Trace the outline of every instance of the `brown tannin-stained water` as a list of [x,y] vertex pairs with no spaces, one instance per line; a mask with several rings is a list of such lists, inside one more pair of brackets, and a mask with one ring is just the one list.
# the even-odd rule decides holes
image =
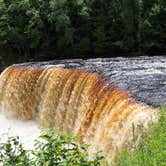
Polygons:
[[0,78],[0,110],[4,112],[4,114],[9,115],[19,120],[35,120],[41,127],[48,128],[52,127],[68,134],[73,131],[75,135],[79,135],[81,139],[80,141],[91,145],[89,148],[89,153],[99,151],[103,151],[107,159],[111,162],[118,150],[119,151],[126,147],[131,146],[133,142],[133,123],[135,127],[135,139],[139,137],[139,125],[143,125],[146,130],[150,122],[156,122],[158,118],[159,112],[157,109],[153,109],[147,106],[138,104],[131,99],[129,93],[121,89],[114,84],[108,84],[99,74],[88,72],[83,70],[56,68],[53,65],[46,68],[39,67],[11,66],[1,73]]

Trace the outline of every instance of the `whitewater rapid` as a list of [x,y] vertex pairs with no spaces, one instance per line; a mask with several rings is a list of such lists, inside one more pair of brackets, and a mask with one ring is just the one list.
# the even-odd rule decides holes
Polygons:
[[23,121],[14,119],[11,117],[6,116],[8,115],[4,115],[0,110],[0,143],[1,143],[6,141],[8,137],[15,136],[19,136],[21,142],[25,148],[25,149],[29,150],[33,149],[35,141],[34,141],[40,134],[40,130],[38,125],[35,121],[29,120],[31,121]]

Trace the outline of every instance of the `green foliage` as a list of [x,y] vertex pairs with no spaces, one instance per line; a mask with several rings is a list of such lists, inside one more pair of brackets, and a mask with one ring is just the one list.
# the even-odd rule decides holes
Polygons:
[[17,53],[32,55],[42,52],[52,53],[64,56],[69,55],[77,56],[86,55],[104,55],[114,53],[139,52],[140,54],[147,53],[165,53],[166,49],[165,45],[166,37],[166,24],[165,20],[166,8],[166,0],[9,0],[0,0],[0,47],[10,48]]
[[164,109],[164,106],[161,110],[161,115],[158,123],[153,125],[148,133],[143,133],[143,135],[139,143],[136,147],[136,148],[129,151],[130,150],[126,150],[119,155],[116,161],[116,165],[121,166],[165,166],[166,164],[166,157],[165,159],[166,153],[166,106]]
[[6,143],[1,143],[0,146],[0,164],[3,164],[3,166],[11,166],[11,165],[13,166],[17,164],[18,165],[23,165],[28,166],[30,164],[27,151],[23,149],[23,147],[19,142],[19,138],[17,137],[9,137]]
[[0,145],[0,164],[3,164],[3,166],[37,166],[89,166],[100,166],[102,159],[103,161],[103,157],[101,153],[97,153],[90,157],[87,152],[87,145],[78,145],[76,142],[77,138],[75,137],[69,136],[55,132],[54,130],[48,130],[43,132],[36,142],[34,150],[30,151],[25,150],[22,145],[19,141],[19,138],[11,137],[6,141],[8,142],[2,143]]

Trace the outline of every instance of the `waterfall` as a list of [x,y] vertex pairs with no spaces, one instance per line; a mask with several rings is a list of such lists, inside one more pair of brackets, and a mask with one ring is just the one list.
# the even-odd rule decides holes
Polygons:
[[159,111],[143,105],[138,104],[132,100],[129,93],[120,89],[114,84],[109,84],[101,76],[96,73],[90,73],[83,70],[79,70],[58,68],[43,68],[39,69],[31,67],[10,66],[0,74],[0,110],[4,110],[6,115],[8,114],[18,119],[25,120],[37,120],[41,127],[46,128],[54,128],[68,134],[73,131],[75,135],[80,135],[80,142],[91,144],[89,148],[89,153],[99,151],[103,151],[107,159],[111,161],[115,156],[116,152],[131,145],[133,141],[133,123],[134,125],[134,139],[139,138],[140,128],[139,126],[143,124],[144,129],[147,130],[149,122],[154,122],[158,120]]

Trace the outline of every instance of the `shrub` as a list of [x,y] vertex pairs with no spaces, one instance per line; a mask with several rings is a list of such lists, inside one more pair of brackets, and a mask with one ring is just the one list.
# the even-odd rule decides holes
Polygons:
[[94,156],[89,156],[87,152],[88,145],[82,144],[84,145],[80,145],[76,143],[77,138],[75,137],[69,136],[55,132],[54,130],[46,130],[48,131],[43,131],[43,132],[36,141],[35,145],[34,150],[29,151],[24,149],[24,148],[20,142],[18,137],[9,137],[7,141],[5,143],[1,143],[0,146],[0,165],[7,166],[41,166],[96,166],[100,165],[101,161],[103,160],[103,156],[100,152],[95,154],[92,155]]

